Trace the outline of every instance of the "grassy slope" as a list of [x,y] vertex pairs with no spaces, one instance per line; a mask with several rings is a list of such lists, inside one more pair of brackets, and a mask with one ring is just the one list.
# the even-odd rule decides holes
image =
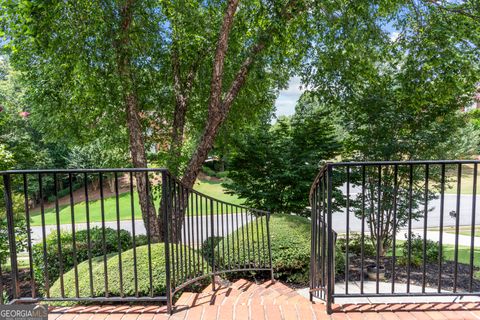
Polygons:
[[[235,204],[242,204],[237,196],[225,194],[220,182],[204,181],[197,181],[193,189],[210,196],[216,199]],[[119,196],[119,212],[120,220],[126,220],[131,219],[131,197],[129,193],[124,193]],[[116,201],[115,197],[111,197],[104,200],[105,221],[116,221],[117,214],[116,211]],[[101,222],[101,201],[98,200],[89,202],[90,222]],[[75,219],[76,223],[86,222],[86,207],[85,202],[81,202],[74,205]],[[62,206],[59,211],[60,221],[61,224],[71,224],[71,206]],[[56,219],[55,208],[45,210],[45,224],[56,224]],[[41,215],[39,209],[31,213],[32,217],[32,226],[41,226]],[[135,191],[134,196],[134,210],[136,219],[141,219],[141,213],[138,201],[138,195]]]

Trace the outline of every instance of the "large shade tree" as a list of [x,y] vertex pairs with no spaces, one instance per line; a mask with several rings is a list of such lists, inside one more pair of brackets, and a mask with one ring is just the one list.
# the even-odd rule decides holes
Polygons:
[[[167,163],[173,172],[182,176],[182,182],[188,187],[192,186],[223,124],[229,120],[234,127],[256,118],[266,107],[270,109],[276,90],[285,85],[299,56],[303,36],[300,26],[304,24],[308,1],[287,0],[283,1],[151,1],[147,0],[51,2],[19,1],[1,1],[1,19],[4,45],[16,68],[23,72],[32,113],[37,119],[37,125],[56,139],[70,133],[72,139],[85,143],[100,135],[114,135],[120,144],[128,144],[133,167],[147,167],[147,147],[149,142],[160,141],[168,150]],[[137,187],[144,220],[150,219],[151,234],[161,237],[161,219],[157,219],[153,200],[147,194],[147,177],[143,174],[136,174]],[[175,218],[182,219],[183,215],[180,211]]]

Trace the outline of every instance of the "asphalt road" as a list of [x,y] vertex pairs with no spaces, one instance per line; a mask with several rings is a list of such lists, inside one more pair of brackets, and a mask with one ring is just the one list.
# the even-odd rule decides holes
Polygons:
[[[471,225],[472,221],[472,209],[473,195],[460,195],[459,225]],[[455,216],[450,214],[451,212],[455,213],[457,204],[457,196],[452,194],[445,194],[443,217],[443,226],[455,226]],[[438,198],[429,202],[429,209],[427,223],[427,228],[438,228],[440,225],[441,210],[440,209],[440,199]],[[332,215],[332,225],[334,230],[340,233],[344,233],[346,230],[346,211],[344,208],[343,212],[337,212]],[[355,217],[354,213],[350,211],[349,220],[349,231],[361,231],[361,220]],[[479,214],[480,208],[480,196],[476,196],[475,224],[480,224],[480,218]],[[424,225],[424,220],[422,216],[419,220],[412,220],[412,229],[423,229]],[[421,208],[423,208],[423,204],[421,204]],[[365,228],[368,228],[367,223]]]
[[[191,216],[186,219],[182,231],[182,242],[194,245],[198,245],[212,235],[212,231],[210,228],[211,220],[211,216],[204,215],[197,218]],[[223,215],[223,219],[216,215],[213,216],[214,225],[213,236],[226,236],[253,219],[249,214],[243,214],[243,223],[239,212],[237,225],[236,214]],[[142,220],[136,220],[133,225],[131,220],[120,221],[120,228],[132,233],[134,225],[136,235],[146,235],[146,230]],[[42,226],[31,227],[32,233],[32,242],[37,243],[41,241],[43,237]],[[45,234],[47,235],[56,230],[56,225],[45,225]],[[78,223],[74,225],[77,231],[87,229],[87,223]],[[104,223],[106,227],[117,230],[117,221]],[[59,230],[72,231],[72,225],[70,224],[61,224]],[[90,223],[90,227],[101,227],[102,223],[98,222]],[[186,232],[190,229],[190,233]],[[259,226],[260,228],[260,219]]]

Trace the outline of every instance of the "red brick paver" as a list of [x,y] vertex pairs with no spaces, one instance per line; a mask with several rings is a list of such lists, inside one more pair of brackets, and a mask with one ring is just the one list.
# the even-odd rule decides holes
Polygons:
[[333,305],[334,312],[331,316],[326,314],[324,303],[312,303],[294,290],[279,282],[258,284],[243,279],[234,283],[229,287],[218,288],[214,291],[210,285],[201,293],[184,292],[177,301],[174,308],[175,312],[171,315],[166,314],[166,306],[81,306],[69,308],[61,307],[51,309],[49,320],[219,320],[331,320],[432,320],[480,320],[480,303],[473,302],[463,303],[363,304],[355,304]]

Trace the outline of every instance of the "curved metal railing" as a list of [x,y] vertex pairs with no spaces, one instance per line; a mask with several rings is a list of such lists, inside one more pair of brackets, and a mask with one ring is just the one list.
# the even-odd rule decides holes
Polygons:
[[9,240],[4,258],[11,266],[9,272],[0,269],[0,303],[48,300],[82,302],[91,301],[104,302],[165,301],[171,311],[173,295],[188,286],[223,273],[247,271],[267,271],[273,278],[269,223],[270,213],[219,200],[185,186],[165,169],[124,168],[114,169],[15,170],[0,172],[4,183],[0,189],[5,199],[0,208],[5,214],[0,216],[0,234]]

